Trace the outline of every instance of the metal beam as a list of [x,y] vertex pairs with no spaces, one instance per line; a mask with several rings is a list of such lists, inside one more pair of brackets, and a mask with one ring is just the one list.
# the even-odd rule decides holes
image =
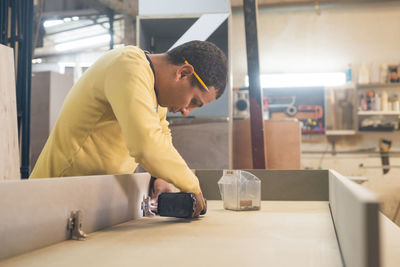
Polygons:
[[[307,5],[315,5],[316,1],[314,0],[258,0],[258,7],[269,7],[284,6]],[[376,3],[389,2],[398,2],[398,0],[318,0],[319,4],[356,4]],[[231,4],[232,8],[236,8],[244,6],[243,5],[243,1],[241,0],[231,0]]]
[[245,25],[246,41],[247,59],[249,82],[249,95],[250,109],[251,131],[252,154],[253,164],[253,169],[265,169],[264,139],[263,118],[262,91],[261,92],[260,79],[258,46],[257,25],[257,0],[244,0],[244,11]]
[[137,0],[130,1],[131,4],[130,4],[116,0],[98,0],[96,1],[107,7],[113,10],[117,13],[123,14],[131,17],[135,19],[138,14],[138,5]]
[[21,119],[20,124],[21,156],[21,178],[24,179],[28,178],[30,173],[30,111],[31,89],[31,75],[33,44],[33,0],[27,0],[20,4],[21,10],[19,21],[21,28],[19,34],[20,40],[18,47],[19,51],[18,56],[18,70],[22,69],[18,77],[17,86],[19,88],[21,95],[20,111]]
[[0,43],[6,45],[8,44],[8,23],[9,19],[8,17],[9,9],[9,5],[8,1],[1,1],[0,4]]

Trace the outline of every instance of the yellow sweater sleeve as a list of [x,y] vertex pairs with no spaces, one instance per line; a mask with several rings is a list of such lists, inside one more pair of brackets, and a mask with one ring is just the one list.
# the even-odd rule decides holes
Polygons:
[[171,183],[184,192],[191,192],[196,194],[200,192],[199,181],[173,146],[169,131],[164,130],[167,125],[163,126],[157,113],[157,104],[154,97],[154,81],[153,74],[149,65],[144,63],[144,59],[135,53],[123,52],[112,64],[106,74],[105,79],[105,95],[112,108],[120,126],[130,154],[139,163],[152,175],[163,179]]
[[171,143],[172,141],[172,139],[171,132],[168,126],[169,126],[169,122],[166,120],[166,116],[167,112],[166,111],[164,115],[163,113],[163,116],[160,122],[160,124],[162,128],[162,132],[167,136],[170,141]]

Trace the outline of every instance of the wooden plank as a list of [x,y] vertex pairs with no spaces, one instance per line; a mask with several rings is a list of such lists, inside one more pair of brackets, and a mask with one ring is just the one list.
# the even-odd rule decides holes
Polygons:
[[20,168],[19,170],[20,163],[19,156],[18,137],[17,122],[16,99],[15,77],[14,70],[14,62],[13,49],[0,44],[0,123],[1,127],[0,136],[0,180],[11,179],[20,179]]
[[[301,165],[301,134],[299,122],[288,120],[264,120],[264,138],[266,165],[266,168],[270,170],[279,170],[300,169]],[[251,139],[250,134],[250,122],[247,118],[246,120],[233,120],[233,169],[252,169]]]
[[234,267],[239,266],[318,266],[331,267],[342,266],[340,254],[331,219],[327,202],[262,202],[262,210],[241,212],[223,210],[221,201],[209,201],[207,215],[197,220],[192,220],[156,217],[150,218],[140,218],[93,234],[85,242],[68,241],[0,262],[1,266],[109,266],[206,266]]
[[63,241],[70,238],[70,234],[66,227],[71,211],[82,210],[83,214],[83,231],[89,233],[137,218],[142,215],[140,206],[143,196],[147,194],[150,175],[146,173],[130,175],[109,175],[61,178],[33,179],[21,181],[4,181],[0,183],[0,211],[1,217],[0,238],[1,242],[0,249],[0,259],[9,257]]
[[233,169],[252,169],[252,160],[251,141],[250,122],[249,118],[244,120],[233,120],[233,132],[232,136],[233,140],[232,139],[233,153],[232,157],[233,159]]
[[381,262],[381,266],[388,267],[398,267],[400,260],[400,253],[399,255],[400,247],[400,228],[390,220],[384,215],[381,212],[379,216],[380,240],[380,251],[382,260]]
[[[276,200],[291,201],[295,200],[300,201],[328,201],[328,170],[246,170],[257,176],[261,181],[261,200]],[[220,200],[221,198],[217,183],[222,176],[222,170],[196,170],[196,174],[199,179],[203,194],[206,199],[215,200]]]
[[295,120],[266,120],[264,123],[264,137],[266,156],[266,168],[272,170],[281,170],[300,169],[301,165],[300,161],[301,157],[301,130],[299,121]]
[[347,178],[332,170],[329,170],[329,198],[332,215],[345,266],[360,267],[373,267],[380,266],[379,219],[379,202],[377,198],[374,194],[363,187],[351,181]]

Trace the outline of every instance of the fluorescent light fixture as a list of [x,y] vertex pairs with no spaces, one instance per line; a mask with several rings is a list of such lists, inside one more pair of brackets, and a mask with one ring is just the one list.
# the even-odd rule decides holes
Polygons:
[[40,58],[35,58],[37,59],[32,59],[32,64],[38,64],[42,63],[42,59]]
[[62,20],[46,20],[45,22],[44,20],[43,26],[46,28],[52,27],[63,24],[65,22]]
[[73,68],[77,66],[82,67],[89,67],[94,63],[92,62],[78,62],[80,63],[73,62],[60,62],[59,61],[58,66],[64,68],[69,67]]
[[[333,72],[329,73],[293,73],[271,74],[264,74],[260,75],[260,82],[262,88],[272,88],[295,87],[317,87],[336,86],[340,86],[345,84],[346,80],[346,76],[344,72]],[[245,84],[248,85],[248,76],[246,76]]]
[[81,48],[85,48],[96,47],[107,44],[110,40],[110,35],[108,34],[102,34],[104,35],[100,35],[92,37],[76,40],[62,43],[55,45],[55,49],[60,52],[64,51],[73,50]]

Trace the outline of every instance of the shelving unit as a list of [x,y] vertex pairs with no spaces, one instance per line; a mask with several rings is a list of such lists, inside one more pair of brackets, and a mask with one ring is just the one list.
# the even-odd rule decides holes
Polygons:
[[355,130],[328,130],[324,133],[328,136],[339,136],[350,135],[354,135],[358,132]]
[[383,83],[385,84],[379,83],[373,83],[371,84],[356,84],[356,88],[359,89],[369,89],[386,88],[400,88],[400,83]]
[[[400,116],[400,111],[388,110],[383,111],[381,110],[360,110],[357,112],[358,124],[358,131],[394,131],[398,129],[398,125]],[[400,96],[400,83],[373,83],[371,84],[356,84],[355,86],[358,92],[358,109],[360,109],[360,95],[369,91],[373,90],[375,94],[379,94],[385,92],[389,97],[395,95]],[[390,108],[390,102],[389,105]]]
[[358,110],[357,115],[362,116],[380,115],[385,115],[396,116],[394,115],[400,116],[400,112],[396,111],[359,111]]
[[[365,119],[369,119],[369,117],[380,116],[377,119],[381,120],[381,123],[386,124],[391,121],[397,121],[400,117],[400,111],[360,111],[360,101],[359,96],[361,92],[365,92],[369,90],[374,90],[375,92],[379,92],[385,90],[390,94],[396,94],[400,97],[400,83],[388,83],[384,84],[380,83],[366,84],[355,84],[351,83],[342,86],[326,88],[325,94],[326,94],[325,106],[326,110],[326,136],[348,136],[357,134],[358,131],[377,131],[373,125],[373,130],[369,130],[361,127],[361,122]],[[352,115],[352,120],[344,124],[343,118],[344,114]],[[343,103],[347,103],[347,109],[344,109]],[[382,131],[388,131],[388,128],[382,127]],[[390,130],[395,130],[396,127],[392,129]]]

